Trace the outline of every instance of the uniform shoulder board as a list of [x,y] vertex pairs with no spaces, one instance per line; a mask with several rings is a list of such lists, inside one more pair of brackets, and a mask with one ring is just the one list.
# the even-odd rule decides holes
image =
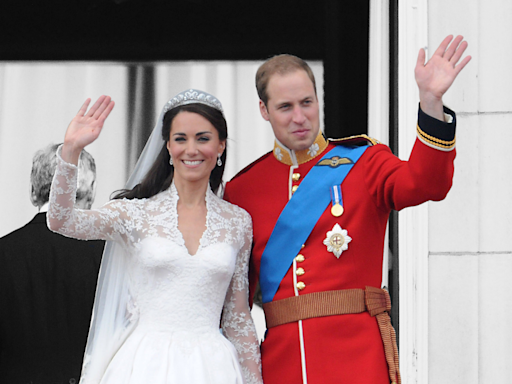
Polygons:
[[360,135],[356,135],[343,138],[335,139],[329,138],[328,140],[334,144],[337,145],[368,145],[372,146],[373,145],[380,144],[380,142],[379,141],[364,134]]

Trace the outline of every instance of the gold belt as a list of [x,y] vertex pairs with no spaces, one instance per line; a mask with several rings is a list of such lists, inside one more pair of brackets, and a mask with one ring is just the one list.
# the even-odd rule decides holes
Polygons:
[[263,304],[267,327],[270,328],[284,324],[317,317],[348,314],[355,314],[367,311],[372,317],[376,317],[383,343],[391,382],[401,384],[397,344],[395,331],[392,326],[389,314],[391,307],[391,301],[387,290],[367,286],[365,290],[359,289],[353,289],[318,292],[291,297]]

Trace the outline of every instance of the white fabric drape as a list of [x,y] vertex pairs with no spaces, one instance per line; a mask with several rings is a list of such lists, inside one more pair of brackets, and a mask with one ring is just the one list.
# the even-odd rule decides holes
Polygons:
[[[51,143],[62,142],[67,125],[87,97],[94,99],[103,94],[111,95],[117,105],[108,119],[100,138],[86,149],[95,157],[97,168],[97,195],[93,207],[98,207],[107,202],[112,191],[123,187],[127,179],[126,166],[126,140],[128,97],[128,69],[123,63],[82,63],[35,62],[31,63],[0,63],[0,177],[5,187],[7,179],[11,188],[0,188],[0,199],[3,203],[3,214],[0,223],[0,237],[28,222],[38,211],[30,202],[30,174],[32,157],[36,151]],[[170,97],[188,88],[198,88],[216,96],[223,104],[228,124],[228,157],[224,180],[228,180],[249,163],[273,148],[273,134],[269,124],[261,118],[258,107],[258,99],[254,84],[254,77],[260,62],[228,61],[200,62],[183,62],[160,62],[155,64],[155,116]],[[323,105],[323,68],[321,62],[309,62],[317,79],[319,101]]]
[[[270,126],[260,115],[258,103],[259,99],[255,87],[255,74],[261,62],[236,61],[238,62],[217,61],[213,62],[193,62],[161,63],[156,65],[156,106],[163,106],[170,96],[178,93],[188,88],[200,89],[217,97],[222,103],[228,126],[228,156],[223,180],[229,180],[239,171],[248,164],[273,148],[274,137]],[[323,67],[321,62],[309,62],[317,80],[319,101],[323,106]]]
[[95,206],[99,206],[106,202],[110,193],[115,189],[123,186],[126,180],[123,173],[118,171],[124,169],[125,133],[123,129],[126,125],[126,115],[125,111],[127,90],[126,67],[119,64],[63,63],[2,63],[0,67],[0,174],[3,188],[0,188],[0,197],[3,207],[2,221],[0,219],[0,237],[24,225],[37,213],[37,209],[30,203],[30,174],[34,152],[52,143],[62,142],[66,128],[69,123],[87,97],[96,98],[102,94],[110,94],[117,103],[99,140],[86,149],[95,157],[97,168],[97,193]]

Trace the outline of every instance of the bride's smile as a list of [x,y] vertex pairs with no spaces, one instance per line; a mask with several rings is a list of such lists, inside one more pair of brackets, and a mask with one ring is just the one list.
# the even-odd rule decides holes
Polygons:
[[167,144],[168,149],[174,165],[176,180],[180,180],[192,182],[209,180],[210,174],[217,164],[218,155],[222,153],[225,147],[225,142],[220,140],[218,132],[212,124],[205,118],[199,114],[183,111],[178,114],[174,119],[171,126],[170,135],[170,139]]

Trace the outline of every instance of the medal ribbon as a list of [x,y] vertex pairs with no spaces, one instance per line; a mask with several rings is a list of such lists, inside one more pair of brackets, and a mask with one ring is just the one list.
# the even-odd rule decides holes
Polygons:
[[331,189],[331,195],[332,205],[331,212],[333,212],[333,215],[337,217],[341,215],[341,213],[338,215],[339,214],[334,214],[333,210],[334,206],[335,208],[338,204],[341,208],[341,212],[344,212],[343,211],[343,201],[342,197],[341,186],[339,185],[333,185]]
[[[283,278],[322,214],[331,202],[331,196],[329,192],[334,184],[340,185],[354,165],[368,147],[364,146],[353,147],[337,145],[320,159],[320,160],[308,173],[281,213],[276,223],[262,255],[260,270],[260,285],[263,297],[263,304],[272,301]],[[334,157],[350,159],[350,162],[345,163],[334,160]]]

